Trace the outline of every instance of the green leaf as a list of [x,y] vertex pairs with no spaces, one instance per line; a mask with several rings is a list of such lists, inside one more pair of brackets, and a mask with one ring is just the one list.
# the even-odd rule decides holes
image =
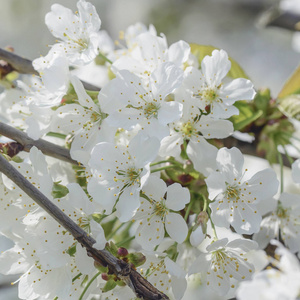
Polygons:
[[51,194],[55,199],[57,198],[61,198],[67,195],[69,192],[68,188],[66,186],[62,185],[58,182],[54,182],[53,185]]
[[105,249],[115,256],[119,255],[118,254],[118,247],[113,243],[115,242],[110,241],[110,243],[106,243]]
[[282,111],[282,113],[291,118],[293,118],[299,121],[300,121],[300,95],[294,94],[295,95],[290,95],[282,99],[280,99],[278,108]]
[[[201,64],[201,62],[205,56],[210,55],[212,54],[213,50],[219,50],[221,49],[208,45],[202,45],[191,43],[190,45],[192,54],[196,56],[198,59],[199,64]],[[244,78],[249,79],[248,77],[241,67],[235,60],[230,57],[229,58],[229,59],[231,63],[231,68],[228,74],[226,75],[234,79],[239,78]]]
[[264,89],[262,90],[257,91],[257,93],[253,101],[254,105],[255,106],[257,110],[262,110],[265,117],[267,114],[267,113],[270,103],[271,97],[271,93],[269,89]]
[[115,288],[117,284],[115,280],[113,279],[109,279],[106,283],[104,287],[102,289],[103,293],[107,292]]
[[292,94],[300,94],[300,66],[297,67],[297,68],[291,76],[285,83],[278,95],[278,98],[284,98]]
[[241,130],[245,128],[248,125],[256,120],[261,116],[263,115],[263,111],[261,110],[255,111],[251,105],[248,102],[244,101],[239,101],[235,103],[235,105],[239,110],[239,115],[233,116],[229,119],[233,124],[235,130]]
[[66,252],[72,257],[74,257],[74,256],[76,252],[76,244],[75,244],[69,248]]

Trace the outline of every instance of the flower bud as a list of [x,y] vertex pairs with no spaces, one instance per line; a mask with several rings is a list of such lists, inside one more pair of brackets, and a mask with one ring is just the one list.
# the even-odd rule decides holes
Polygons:
[[126,257],[128,254],[128,250],[126,248],[120,247],[118,250],[118,256],[122,257]]
[[129,262],[134,263],[132,264],[136,267],[143,265],[146,261],[146,258],[142,253],[138,252],[136,252],[128,254],[128,258]]

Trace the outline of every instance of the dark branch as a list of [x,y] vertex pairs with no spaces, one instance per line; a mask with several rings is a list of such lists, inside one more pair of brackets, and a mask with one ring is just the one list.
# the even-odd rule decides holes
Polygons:
[[268,27],[277,27],[285,29],[292,31],[299,31],[300,29],[300,15],[290,12],[282,12],[278,9],[277,8],[273,8],[269,10],[265,12],[264,12],[258,20],[258,24],[259,26]]
[[139,297],[146,300],[165,299],[169,299],[167,296],[159,291],[154,287],[129,265],[125,262],[115,257],[108,250],[98,250],[92,247],[96,241],[90,236],[70,218],[66,215],[43,194],[27,180],[0,154],[0,171],[10,179],[30,197],[47,212],[73,236],[82,246],[86,248],[88,255],[92,257],[96,261],[104,266],[108,266],[109,270],[124,281],[135,293]]
[[[39,76],[39,73],[34,69],[32,65],[32,61],[21,57],[13,53],[0,48],[0,60],[3,60],[10,64],[13,68],[13,69],[22,74],[34,74]],[[92,91],[98,91],[101,89],[100,88],[89,83],[82,81],[83,84],[85,89]]]
[[46,155],[65,161],[74,164],[79,164],[71,158],[69,150],[65,148],[56,145],[47,141],[41,139],[35,140],[29,137],[26,133],[21,131],[1,122],[0,123],[0,134],[9,138],[17,142],[23,146],[23,151],[29,152],[32,147],[35,146],[40,150]]

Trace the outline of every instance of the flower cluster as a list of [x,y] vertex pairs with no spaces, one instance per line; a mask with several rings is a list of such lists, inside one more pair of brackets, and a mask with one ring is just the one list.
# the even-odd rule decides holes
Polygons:
[[[13,89],[5,91],[0,99],[5,111],[3,115],[7,122],[23,129],[32,139],[45,138],[69,148],[71,157],[78,162],[77,166],[47,158],[35,147],[11,162],[27,179],[91,236],[96,240],[94,247],[100,250],[105,248],[119,258],[131,263],[154,287],[177,300],[184,296],[188,283],[200,277],[212,297],[218,294],[226,299],[234,296],[240,283],[249,279],[266,265],[264,249],[272,238],[280,237],[293,254],[300,251],[299,196],[282,193],[273,210],[263,219],[264,211],[261,206],[277,194],[279,183],[275,172],[270,168],[258,171],[245,168],[243,154],[236,148],[224,148],[221,140],[234,134],[233,116],[240,114],[236,101],[252,101],[256,94],[251,81],[245,78],[230,78],[231,61],[225,51],[216,49],[201,60],[193,53],[188,43],[180,40],[169,47],[165,35],[158,35],[154,27],[136,23],[121,34],[121,41],[114,43],[107,33],[100,29],[101,21],[93,5],[83,0],[79,0],[76,13],[55,3],[44,19],[50,31],[57,40],[47,55],[34,60],[33,65],[40,76],[24,76]],[[19,280],[19,299],[40,299],[134,299],[135,295],[125,284],[102,266],[94,266],[94,262],[78,242],[9,179],[3,175],[0,179],[0,233],[14,241],[15,246],[0,255],[0,272],[4,274],[22,274]],[[91,71],[95,74],[105,71],[106,77],[100,82],[102,90],[95,91],[86,85]],[[266,272],[254,276],[253,283],[243,283],[237,293],[241,300],[257,279],[264,280]],[[293,166],[294,179],[300,181],[299,162]],[[253,240],[247,239],[242,234],[253,235]]]

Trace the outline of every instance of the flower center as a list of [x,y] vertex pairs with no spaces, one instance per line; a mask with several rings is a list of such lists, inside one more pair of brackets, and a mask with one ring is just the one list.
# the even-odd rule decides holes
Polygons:
[[283,207],[279,205],[277,209],[276,213],[279,218],[284,219],[289,217],[289,209],[285,208],[283,208]]
[[[140,179],[140,175],[143,169],[136,169],[132,167],[133,168],[129,168],[126,170],[125,171],[121,170],[116,171],[116,172],[118,175],[124,177],[118,180],[122,180],[122,182],[126,182],[126,185],[133,185],[136,183],[138,183],[139,185]],[[115,182],[116,181],[119,179],[115,178]]]
[[211,103],[215,100],[216,100],[217,96],[217,94],[215,90],[210,88],[206,88],[204,91],[202,96]]
[[227,272],[226,269],[227,268],[233,264],[236,270],[236,272],[238,272],[239,266],[239,262],[236,257],[229,256],[225,253],[225,249],[223,248],[212,252],[212,263],[214,272],[217,272],[221,267],[225,274]]
[[155,202],[154,205],[154,210],[153,214],[158,215],[162,220],[168,212],[168,210],[166,206],[164,201],[160,201],[162,202]]
[[182,133],[183,132],[185,136],[190,137],[194,134],[195,130],[195,129],[193,125],[189,120],[188,122],[184,123],[181,128]]
[[90,225],[90,221],[88,217],[86,216],[85,216],[78,218],[77,221],[78,226],[85,230],[85,231],[89,233],[91,232]]
[[153,118],[157,118],[159,109],[160,109],[160,106],[157,104],[153,102],[149,103],[147,103],[144,109],[144,114],[147,119]]
[[234,199],[238,200],[240,197],[239,198],[240,192],[237,186],[236,185],[232,186],[229,186],[228,184],[225,194],[226,194],[226,198],[229,200],[233,200]]

